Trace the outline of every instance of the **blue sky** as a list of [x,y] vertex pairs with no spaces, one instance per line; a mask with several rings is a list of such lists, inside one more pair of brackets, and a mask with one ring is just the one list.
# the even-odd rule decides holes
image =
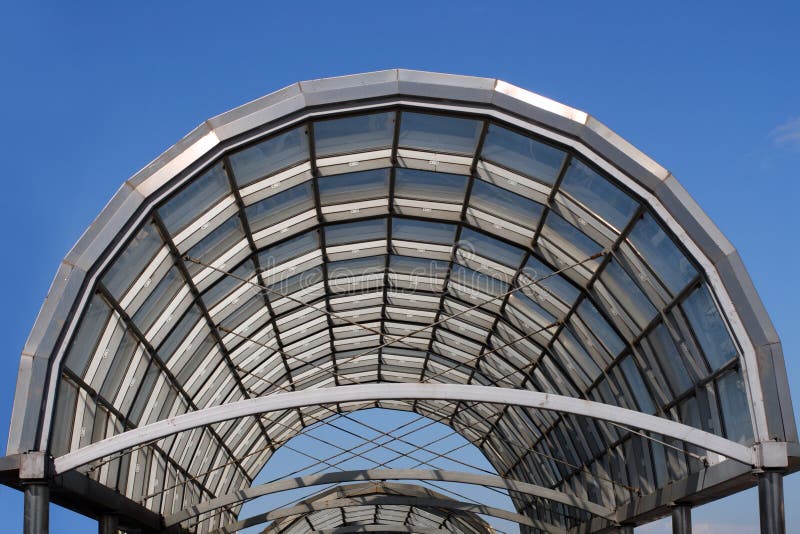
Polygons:
[[[782,338],[796,410],[800,414],[800,332],[797,323],[800,212],[795,205],[800,189],[800,49],[796,28],[800,7],[797,2],[751,4],[668,2],[532,2],[452,3],[427,1],[379,2],[224,3],[72,3],[4,2],[0,38],[2,175],[2,238],[0,330],[0,442],[5,443],[19,353],[60,260],[124,180],[205,119],[298,80],[398,67],[497,77],[591,113],[673,172],[739,250]],[[695,510],[696,532],[725,526],[725,532],[755,532],[757,521],[757,496],[751,491]],[[19,493],[0,487],[0,508],[7,531],[20,531],[22,506]],[[92,531],[93,522],[53,508],[53,532]],[[787,505],[800,497],[800,475],[786,478]],[[787,531],[800,531],[800,509],[787,506]],[[642,528],[645,532],[666,532],[667,523]]]

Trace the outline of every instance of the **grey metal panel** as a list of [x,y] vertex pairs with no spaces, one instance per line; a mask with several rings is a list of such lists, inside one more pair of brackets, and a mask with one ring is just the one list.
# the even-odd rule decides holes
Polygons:
[[131,183],[125,182],[115,194],[102,211],[86,230],[76,245],[68,254],[64,260],[87,271],[93,266],[102,252],[115,237],[123,226],[130,220],[146,199],[140,192],[136,191]]
[[491,103],[494,92],[496,79],[449,74],[445,74],[422,71],[400,69],[398,73],[399,93],[406,95],[481,103]]
[[66,322],[84,279],[86,273],[65,261],[61,263],[21,354],[19,371],[15,393],[13,410],[7,446],[7,455],[36,449],[37,445],[35,441],[43,402],[46,397],[44,389],[47,381],[47,369],[56,342]]
[[301,90],[300,84],[296,83],[229,111],[207,121],[207,125],[211,127],[220,140],[226,140],[243,133],[262,126],[306,107],[305,96]]
[[195,128],[184,137],[128,179],[127,182],[135,188],[140,185],[166,164],[182,154],[188,149],[202,139],[207,135],[212,132],[212,129],[206,121]]
[[633,177],[649,191],[655,191],[670,174],[667,170],[634,147],[628,142],[595,118],[590,116],[585,127],[581,131],[579,137],[589,146],[595,149],[627,174]]
[[300,82],[300,87],[306,99],[306,105],[312,106],[336,103],[348,100],[355,100],[373,98],[396,94],[398,87],[397,82],[398,74],[397,70],[393,69],[360,74],[335,77]]
[[714,265],[735,250],[732,245],[673,175],[669,175],[654,193],[664,206],[705,254]]

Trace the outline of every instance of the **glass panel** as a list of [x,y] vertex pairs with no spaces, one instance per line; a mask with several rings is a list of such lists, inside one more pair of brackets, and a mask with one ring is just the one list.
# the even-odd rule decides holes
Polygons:
[[635,211],[637,206],[635,201],[605,178],[578,160],[573,160],[561,184],[561,189],[596,213],[600,217],[619,230],[623,229]]
[[183,278],[176,267],[172,267],[154,289],[134,315],[132,319],[139,329],[145,332],[149,329],[170,304],[184,284]]
[[475,207],[487,213],[513,222],[532,229],[536,228],[544,207],[538,203],[504,189],[480,180],[475,180],[470,197],[470,204]]
[[688,320],[712,370],[715,370],[738,354],[736,350],[714,302],[711,297],[706,286],[700,286],[682,303],[682,308]]
[[500,165],[550,184],[554,182],[566,156],[562,151],[534,140],[526,136],[515,133],[507,129],[491,124],[482,150],[482,158]]
[[53,422],[51,449],[54,455],[59,456],[67,453],[70,449],[72,428],[75,418],[75,414],[78,392],[77,387],[71,382],[62,378],[59,383],[58,400],[56,404],[56,415]]
[[277,223],[281,222],[301,213],[314,208],[314,203],[311,183],[307,182],[291,188],[246,207],[245,212],[252,231],[256,232]]
[[401,120],[399,143],[402,147],[414,148],[432,151],[462,154],[473,154],[475,149],[482,125],[480,121],[468,119],[407,112],[403,112]]
[[474,288],[484,293],[495,296],[508,291],[509,285],[493,277],[478,272],[455,263],[452,268],[451,279],[453,282]]
[[319,179],[319,188],[322,205],[343,204],[350,203],[369,199],[384,198],[388,196],[389,176],[389,169],[377,169],[365,171],[324,177]]
[[662,323],[656,326],[648,337],[648,340],[653,347],[661,368],[666,376],[668,381],[673,389],[674,393],[679,395],[688,389],[692,384],[683,360],[668,330]]
[[545,224],[542,231],[543,236],[561,248],[572,254],[570,248],[574,248],[577,255],[576,260],[579,261],[583,260],[602,250],[601,246],[563,218],[551,210],[547,215]]
[[524,254],[523,250],[513,247],[502,242],[467,228],[462,231],[459,242],[459,248],[468,252],[514,268],[518,267],[522,260]]
[[565,279],[562,275],[553,275],[554,270],[533,256],[528,259],[523,270],[524,275],[530,279],[530,281],[521,281],[521,284],[528,283],[537,280],[534,286],[543,287],[556,296],[563,302],[568,304],[574,302],[580,291]]
[[111,310],[101,296],[95,294],[81,321],[81,326],[72,341],[66,363],[69,368],[83,378],[88,361],[97,348],[97,344],[111,314]]
[[588,300],[583,300],[578,308],[577,313],[581,320],[588,326],[591,331],[608,349],[613,356],[617,356],[625,348],[625,344],[593,304]]
[[230,193],[230,186],[226,175],[220,162],[208,171],[184,187],[169,200],[160,207],[158,211],[169,233],[174,236],[223,198]]
[[626,272],[619,265],[615,260],[611,260],[606,267],[601,277],[601,279],[613,296],[636,322],[640,327],[644,328],[656,314],[657,310],[653,306],[645,295]]
[[325,242],[327,246],[332,246],[367,241],[386,239],[387,235],[387,223],[386,218],[331,225],[325,228]]
[[318,158],[331,155],[357,152],[390,147],[392,142],[394,127],[394,112],[364,115],[321,121],[314,123],[315,150]]
[[447,245],[453,244],[456,232],[456,226],[451,224],[398,218],[392,220],[392,238],[397,240],[414,241],[436,244]]
[[[205,263],[209,263],[222,255],[233,247],[232,246],[246,238],[238,216],[233,216],[222,224],[199,242],[188,251],[187,256],[193,259],[199,260]],[[193,277],[201,271],[204,267],[196,263],[189,261],[187,267]]]
[[753,442],[753,431],[744,380],[739,371],[729,371],[722,374],[717,380],[720,401],[724,422],[726,438],[742,443],[749,444]]
[[403,168],[398,168],[396,172],[395,185],[395,196],[430,201],[438,201],[452,203],[462,203],[467,183],[467,176]]
[[319,241],[317,232],[308,232],[275,246],[269,248],[263,251],[259,255],[259,261],[261,268],[265,271],[275,267],[293,258],[295,258],[307,253],[319,247]]
[[299,127],[289,131],[233,154],[229,158],[237,184],[241,187],[309,158],[308,143],[305,127]]
[[443,279],[449,269],[449,262],[415,257],[390,255],[390,270],[393,272],[403,273],[416,275],[422,277],[435,277]]
[[636,224],[630,233],[629,238],[635,247],[661,279],[673,295],[678,293],[697,275],[697,271],[650,214],[646,214]]
[[620,366],[631,389],[639,409],[643,412],[651,414],[655,412],[655,408],[652,401],[651,397],[642,377],[631,356],[627,356],[621,361]]
[[159,233],[151,222],[144,226],[110,267],[101,281],[114,296],[121,297],[127,290],[135,279],[139,277],[146,266],[154,257],[163,244]]

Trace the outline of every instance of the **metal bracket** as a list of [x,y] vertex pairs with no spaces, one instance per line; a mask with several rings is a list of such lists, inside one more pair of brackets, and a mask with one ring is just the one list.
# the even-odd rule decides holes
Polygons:
[[30,451],[20,455],[19,476],[20,480],[43,480],[49,478],[53,471],[52,467],[53,463],[52,457],[42,451]]

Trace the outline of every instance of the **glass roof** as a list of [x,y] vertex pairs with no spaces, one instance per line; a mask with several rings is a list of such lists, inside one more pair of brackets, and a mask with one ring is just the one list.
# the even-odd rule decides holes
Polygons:
[[[433,382],[492,385],[528,389],[593,400],[674,419],[746,444],[754,438],[737,348],[702,270],[647,204],[572,150],[493,120],[393,107],[381,111],[307,122],[241,147],[213,162],[157,206],[102,275],[70,344],[61,374],[50,448],[55,457],[117,433],[187,412],[275,392],[373,382]],[[702,467],[693,453],[706,454],[679,442],[651,440],[613,425],[576,416],[513,407],[420,401],[382,404],[446,421],[480,448],[501,475],[554,488],[612,507],[640,492],[647,494]],[[161,514],[173,513],[201,500],[248,486],[278,445],[328,413],[331,407],[318,407],[229,421],[177,434],[83,469],[90,477]],[[517,509],[554,524],[572,526],[587,518],[581,511],[515,494]],[[183,487],[149,498],[156,486],[185,479]],[[200,531],[211,530],[234,516],[222,513],[201,524]]]

